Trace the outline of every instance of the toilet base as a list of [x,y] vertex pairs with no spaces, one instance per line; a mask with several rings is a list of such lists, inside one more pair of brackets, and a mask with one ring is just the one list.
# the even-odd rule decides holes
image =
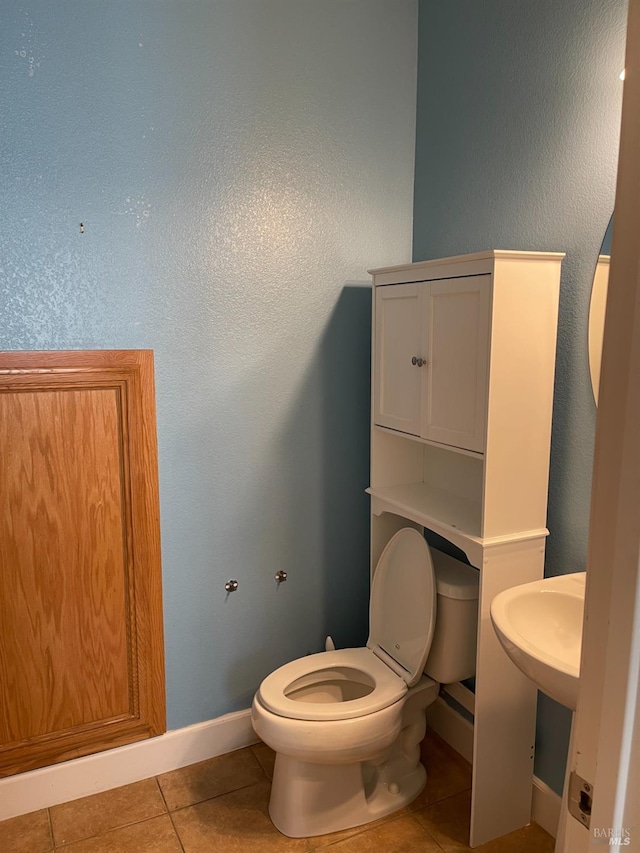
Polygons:
[[321,835],[365,824],[383,817],[404,807],[420,793],[426,782],[426,772],[423,766],[398,753],[378,764],[371,762],[362,762],[346,765],[325,765],[313,764],[277,753],[269,809],[270,818],[277,829],[285,835],[294,838]]
[[418,796],[426,782],[427,774],[420,761],[420,743],[424,737],[426,728],[425,709],[438,696],[438,685],[424,676],[417,685],[409,689],[403,708],[401,732],[390,748],[368,760],[346,764],[319,764],[301,760],[279,752],[276,756],[269,812],[273,823],[280,832],[290,837],[307,837],[326,834],[366,824],[401,809]]
[[[276,753],[269,811],[273,823],[283,835],[296,838],[322,835],[366,824],[399,810],[415,799],[425,785],[426,772],[420,762],[420,745],[426,730],[425,710],[438,696],[439,684],[423,675],[418,683],[408,689],[400,710],[394,706],[376,713],[377,724],[367,717],[368,726],[347,726],[356,736],[348,751],[344,747],[347,742],[345,727],[349,720],[330,721],[326,723],[283,720],[264,709],[256,696],[253,703],[252,716],[255,731]],[[392,724],[396,734],[391,742],[380,735]],[[311,728],[316,736],[312,740],[315,750],[308,747]],[[319,749],[321,731],[327,742]]]

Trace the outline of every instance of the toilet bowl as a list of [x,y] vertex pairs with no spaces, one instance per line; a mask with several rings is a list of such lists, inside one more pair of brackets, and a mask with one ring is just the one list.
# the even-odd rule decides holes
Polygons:
[[[474,646],[457,643],[453,657],[446,643],[436,643],[442,649],[433,662],[430,657],[436,622],[437,582],[431,552],[423,536],[412,528],[403,528],[389,541],[374,572],[370,604],[370,635],[366,647],[317,653],[286,663],[263,680],[252,702],[252,722],[257,735],[277,753],[269,809],[273,824],[286,836],[301,837],[324,834],[367,823],[402,808],[419,794],[426,781],[426,772],[420,762],[420,743],[425,735],[425,708],[438,697],[439,683],[424,673],[428,659],[440,676],[453,681],[473,675],[475,627],[469,633]],[[466,589],[461,600],[472,603],[463,616],[465,623],[473,612],[474,593],[477,606],[477,571],[443,555],[447,579],[442,582],[447,588]],[[449,631],[455,630],[456,619],[448,615]]]

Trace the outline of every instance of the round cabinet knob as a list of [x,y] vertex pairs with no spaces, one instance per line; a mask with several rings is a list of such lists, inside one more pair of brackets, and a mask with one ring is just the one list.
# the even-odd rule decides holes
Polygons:
[[418,359],[416,356],[413,356],[411,360],[412,365],[415,366],[417,365]]
[[237,590],[238,588],[238,581],[236,580],[229,580],[225,585],[225,590],[229,593]]
[[279,570],[275,575],[275,579],[278,584],[279,584],[286,581],[287,579],[287,574],[284,570]]
[[420,367],[427,364],[427,359],[424,359],[420,357],[414,356],[413,356],[411,360],[412,365]]

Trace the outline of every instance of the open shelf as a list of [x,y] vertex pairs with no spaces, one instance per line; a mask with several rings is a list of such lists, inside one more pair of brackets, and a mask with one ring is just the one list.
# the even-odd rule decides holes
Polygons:
[[398,514],[434,531],[456,543],[461,538],[476,542],[480,542],[481,506],[480,501],[474,501],[424,482],[371,487],[366,490],[372,497],[372,512],[376,515],[386,512]]
[[483,453],[451,445],[445,445],[440,442],[436,442],[425,438],[396,430],[387,427],[374,424],[372,430],[403,438],[407,440],[424,444],[443,449],[450,453],[455,453],[482,460],[485,457]]
[[373,428],[372,437],[372,478],[370,488],[366,490],[372,497],[372,513],[377,516],[388,512],[404,517],[423,527],[431,529],[463,549],[471,561],[470,548],[478,556],[477,546],[482,540],[482,506],[484,461],[481,455],[467,452],[463,453],[432,443],[416,441],[397,432]]

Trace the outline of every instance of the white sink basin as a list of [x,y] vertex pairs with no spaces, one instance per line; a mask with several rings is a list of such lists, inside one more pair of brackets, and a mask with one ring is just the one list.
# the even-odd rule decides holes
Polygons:
[[515,665],[536,684],[541,691],[574,711],[576,707],[580,666],[586,574],[582,572],[546,579],[513,587],[497,595],[491,603],[491,618],[499,640]]

